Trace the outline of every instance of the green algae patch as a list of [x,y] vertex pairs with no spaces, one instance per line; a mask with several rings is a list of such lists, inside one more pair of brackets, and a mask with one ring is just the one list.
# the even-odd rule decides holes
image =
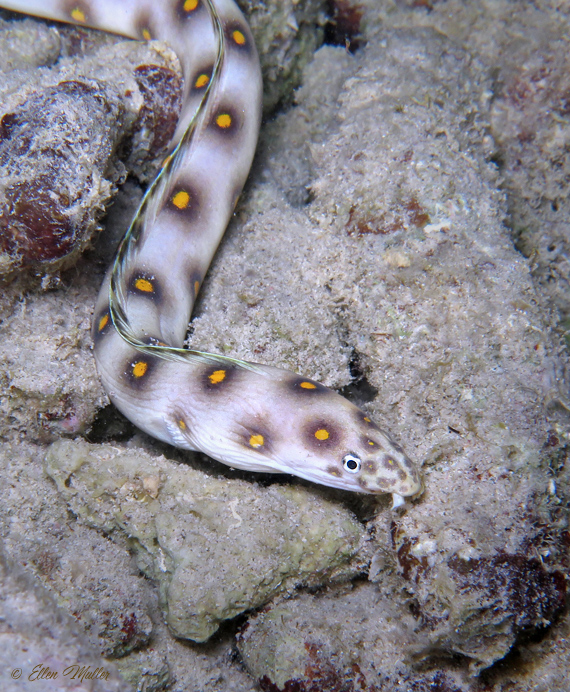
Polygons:
[[161,457],[153,457],[141,450],[119,449],[110,445],[91,445],[82,441],[61,440],[53,444],[47,454],[45,468],[73,512],[90,525],[111,534],[117,530],[126,534],[141,570],[158,583],[163,611],[168,625],[176,636],[203,642],[216,632],[221,622],[263,605],[275,597],[299,586],[312,586],[349,579],[360,570],[354,559],[365,532],[352,514],[339,504],[324,499],[307,489],[291,486],[262,488],[254,483],[213,477]]

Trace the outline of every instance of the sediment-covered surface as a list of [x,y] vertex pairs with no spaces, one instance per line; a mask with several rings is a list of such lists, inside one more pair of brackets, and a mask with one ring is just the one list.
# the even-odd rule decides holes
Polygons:
[[[122,214],[116,206],[109,234],[72,269],[43,283],[48,293],[19,277],[2,294],[2,483],[0,487],[0,523],[6,554],[49,592],[54,605],[74,618],[94,662],[100,654],[113,659],[133,688],[189,690],[460,690],[565,690],[570,657],[565,575],[568,569],[568,416],[563,384],[567,358],[563,342],[566,229],[564,159],[567,113],[562,106],[568,18],[560,8],[536,4],[514,14],[507,2],[477,7],[456,2],[431,3],[430,12],[414,3],[368,3],[341,17],[348,40],[360,29],[360,48],[352,55],[342,46],[323,46],[305,67],[294,105],[265,125],[250,182],[202,291],[190,337],[193,347],[289,368],[345,391],[375,416],[423,468],[426,488],[422,498],[392,511],[389,500],[334,492],[297,481],[235,473],[196,455],[179,453],[138,434],[111,412],[95,374],[88,334],[91,309]],[[24,31],[35,32],[39,66],[56,60],[60,38],[31,20],[4,39],[18,63]],[[135,147],[110,167],[145,178],[151,157],[137,155]],[[279,42],[278,32],[260,37],[260,45],[287,45],[295,31],[292,19]],[[4,112],[16,113],[25,101],[9,96]],[[98,221],[102,197],[91,208]],[[30,618],[41,609],[30,599]],[[22,689],[8,679],[5,689]]]

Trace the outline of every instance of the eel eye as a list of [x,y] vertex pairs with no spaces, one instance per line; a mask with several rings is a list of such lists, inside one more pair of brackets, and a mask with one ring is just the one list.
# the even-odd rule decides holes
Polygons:
[[343,465],[344,469],[350,473],[358,473],[361,468],[361,460],[353,454],[346,454],[343,458]]

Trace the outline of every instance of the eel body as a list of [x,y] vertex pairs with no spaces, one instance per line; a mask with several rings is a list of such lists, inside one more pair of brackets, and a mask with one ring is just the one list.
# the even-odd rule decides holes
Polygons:
[[251,471],[289,473],[328,486],[368,493],[394,493],[395,500],[418,494],[422,488],[419,472],[400,447],[361,410],[330,389],[310,379],[278,368],[182,348],[192,308],[208,267],[231,216],[253,159],[260,122],[262,87],[258,55],[249,29],[234,0],[11,0],[0,5],[21,12],[97,28],[140,40],[165,39],[180,58],[185,80],[181,118],[164,165],[147,192],[103,284],[94,312],[93,335],[95,356],[100,377],[113,403],[137,426],[154,437],[181,448],[200,451],[228,465]]

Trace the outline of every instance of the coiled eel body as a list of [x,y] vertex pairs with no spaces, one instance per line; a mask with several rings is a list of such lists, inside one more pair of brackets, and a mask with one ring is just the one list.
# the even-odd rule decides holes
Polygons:
[[250,471],[289,473],[328,486],[368,493],[393,493],[395,503],[421,492],[422,485],[418,470],[399,447],[361,410],[327,387],[286,370],[182,348],[189,319],[202,280],[231,216],[252,162],[260,123],[262,86],[258,57],[249,28],[233,0],[18,0],[0,3],[4,8],[118,33],[136,39],[165,39],[181,60],[185,83],[181,118],[168,155],[159,174],[147,192],[103,284],[94,312],[93,339],[98,371],[112,402],[137,426],[154,437],[181,448],[200,451],[228,465]]

